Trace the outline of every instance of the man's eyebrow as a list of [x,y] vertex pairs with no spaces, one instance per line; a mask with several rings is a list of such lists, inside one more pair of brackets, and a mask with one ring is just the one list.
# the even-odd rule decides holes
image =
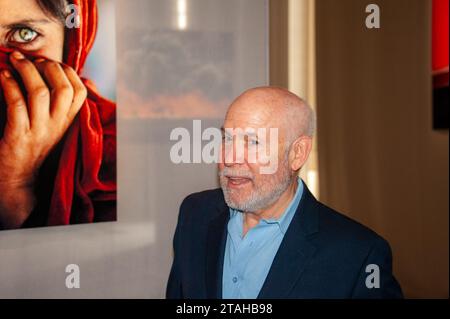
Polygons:
[[47,24],[51,22],[49,19],[24,19],[22,20],[16,21],[12,23],[4,25],[0,25],[0,27],[5,28],[13,28],[22,26],[26,25],[24,26],[32,25],[30,26],[42,24]]
[[[254,131],[249,131],[251,132],[243,132],[244,137],[245,136],[252,137],[260,138],[259,137],[258,133]],[[222,134],[226,134],[228,130],[232,130],[232,131],[235,129],[231,128],[224,128],[223,125],[220,129],[222,133]]]

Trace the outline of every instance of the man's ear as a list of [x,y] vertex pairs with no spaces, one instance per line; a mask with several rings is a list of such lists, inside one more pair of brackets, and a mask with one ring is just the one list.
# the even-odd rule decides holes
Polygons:
[[290,166],[293,171],[298,171],[304,164],[307,160],[311,151],[312,147],[312,137],[306,136],[302,136],[297,138],[292,145],[290,152]]

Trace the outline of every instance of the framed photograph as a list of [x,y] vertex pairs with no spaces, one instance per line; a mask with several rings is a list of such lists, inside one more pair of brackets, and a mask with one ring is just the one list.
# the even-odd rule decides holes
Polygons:
[[23,0],[23,1],[0,1],[0,33],[2,41],[0,47],[0,70],[1,74],[0,103],[0,230],[12,229],[100,222],[116,220],[116,121],[115,82],[114,1],[70,0]]
[[436,129],[449,129],[449,0],[433,0],[432,5],[432,65],[433,87],[433,127]]

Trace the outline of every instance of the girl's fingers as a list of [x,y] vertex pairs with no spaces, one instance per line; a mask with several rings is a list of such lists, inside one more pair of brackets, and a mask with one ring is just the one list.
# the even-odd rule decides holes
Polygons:
[[72,104],[72,101],[74,97],[74,89],[72,84],[69,80],[61,65],[57,62],[41,59],[35,61],[36,68],[43,76],[51,90],[50,105],[50,116],[58,120],[63,118],[63,115],[67,114]]
[[70,108],[67,115],[71,122],[78,113],[87,97],[87,90],[85,86],[76,72],[71,68],[67,66],[63,66],[64,71],[74,90],[73,100]]
[[[61,65],[60,63],[43,59],[37,59],[34,63],[27,59],[20,52],[16,51],[11,54],[11,62],[21,77],[24,86],[26,90],[26,100],[20,90],[18,83],[13,78],[11,83],[6,83],[15,88],[6,90],[11,92],[10,100],[15,99],[16,103],[25,106],[26,118],[29,128],[37,130],[44,130],[49,128],[49,121],[51,120],[59,124],[58,127],[64,130],[69,126],[81,108],[87,96],[87,90],[77,73],[70,67]],[[23,121],[23,115],[19,118]],[[18,95],[21,99],[17,98]]]
[[7,123],[5,129],[5,134],[22,134],[27,131],[30,127],[30,123],[27,109],[27,105],[20,88],[16,80],[12,76],[10,71],[5,70],[1,72],[0,78],[0,82],[2,87],[7,109]]
[[28,108],[30,123],[31,128],[44,125],[48,120],[50,113],[50,92],[45,82],[37,69],[32,62],[25,58],[23,54],[18,51],[14,51],[10,56],[11,63],[20,75],[23,83],[27,92]]

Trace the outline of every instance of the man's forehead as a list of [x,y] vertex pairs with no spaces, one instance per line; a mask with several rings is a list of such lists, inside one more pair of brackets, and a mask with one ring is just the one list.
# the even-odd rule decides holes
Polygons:
[[241,116],[242,114],[235,116],[231,113],[227,117],[222,127],[222,131],[226,134],[231,135],[241,136],[245,135],[250,137],[251,136],[255,136],[259,138],[270,135],[273,130],[277,130],[277,134],[283,134],[283,128],[279,126],[279,121],[273,118],[269,113],[267,117],[263,116]]
[[238,101],[232,104],[229,109],[226,115],[225,119],[225,123],[232,125],[242,126],[244,124],[251,127],[268,127],[272,126],[277,122],[278,118],[281,114],[280,113],[276,114],[274,106],[269,104],[264,101],[250,100],[244,101]]
[[259,137],[268,136],[269,134],[275,130],[278,134],[278,128],[276,127],[265,128],[259,127],[260,128],[248,127],[229,127],[223,126],[221,129],[222,132],[229,135],[243,136],[247,136],[252,137],[250,136]]

